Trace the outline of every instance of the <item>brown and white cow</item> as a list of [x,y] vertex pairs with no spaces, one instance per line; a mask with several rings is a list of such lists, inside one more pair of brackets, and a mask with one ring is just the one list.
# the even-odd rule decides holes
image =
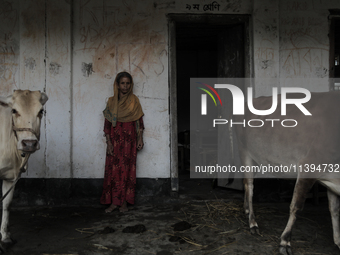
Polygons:
[[[39,142],[41,119],[44,113],[43,106],[48,99],[46,94],[39,91],[19,90],[15,90],[12,96],[4,97],[0,97],[0,177],[3,181],[2,188],[2,193],[5,194],[12,186],[14,182],[21,174],[20,169],[24,159],[23,154],[30,155],[40,148]],[[1,249],[4,250],[6,245],[13,243],[8,230],[9,214],[9,206],[12,200],[14,187],[3,200],[3,209],[1,227]]]
[[[279,94],[278,107],[275,112],[267,116],[260,116],[252,114],[246,106],[245,115],[234,116],[233,121],[238,122],[247,121],[251,119],[261,119],[265,124],[261,127],[251,127],[247,125],[234,125],[233,127],[236,131],[242,166],[266,165],[277,166],[288,166],[291,170],[301,165],[301,171],[288,173],[280,172],[275,175],[279,178],[297,178],[290,207],[290,214],[288,222],[281,236],[280,249],[280,254],[292,254],[290,241],[292,229],[296,219],[296,212],[303,209],[307,193],[316,181],[327,187],[328,192],[329,208],[332,219],[334,243],[340,248],[339,216],[340,202],[340,170],[336,164],[340,164],[340,92],[328,92],[324,93],[311,93],[311,99],[303,105],[313,116],[306,116],[294,105],[287,105],[287,116],[281,116],[281,99]],[[244,208],[247,215],[249,212],[249,225],[252,233],[258,232],[258,227],[254,214],[252,201],[254,173],[245,173],[244,178],[245,190]],[[260,97],[253,100],[254,108],[260,110],[270,109],[272,105],[272,97]],[[298,124],[294,127],[283,127],[280,122],[284,119],[295,119]],[[289,94],[288,98],[299,98],[302,94]],[[319,170],[311,172],[311,166],[320,166]],[[252,125],[260,125],[261,121],[253,121]],[[281,121],[265,121],[265,119],[273,119]],[[295,124],[292,121],[289,125]]]

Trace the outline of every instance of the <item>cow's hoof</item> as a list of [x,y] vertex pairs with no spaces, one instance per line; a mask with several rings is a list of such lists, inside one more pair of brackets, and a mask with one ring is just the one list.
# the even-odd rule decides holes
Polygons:
[[255,234],[260,235],[259,228],[256,226],[250,228],[250,232],[253,236]]
[[1,254],[5,253],[8,249],[16,243],[16,240],[15,240],[11,238],[4,241],[1,241],[0,244],[0,252]]
[[292,250],[290,246],[280,246],[279,249],[280,254],[285,255],[293,255],[293,254]]

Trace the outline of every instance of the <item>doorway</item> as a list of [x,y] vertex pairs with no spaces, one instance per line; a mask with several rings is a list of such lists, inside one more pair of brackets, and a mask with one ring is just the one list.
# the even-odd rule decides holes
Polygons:
[[[250,54],[249,15],[169,15],[169,77],[171,137],[171,187],[173,192],[179,192],[179,183],[183,183],[189,181],[193,183],[197,182],[201,185],[207,185],[211,187],[212,180],[190,179],[190,132],[193,127],[190,127],[190,78],[243,77],[250,77]],[[197,185],[191,185],[193,188]]]

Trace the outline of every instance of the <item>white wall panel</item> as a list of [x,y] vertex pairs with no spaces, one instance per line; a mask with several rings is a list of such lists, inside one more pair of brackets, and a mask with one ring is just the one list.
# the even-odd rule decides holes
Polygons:
[[49,97],[48,103],[46,105],[47,114],[46,119],[46,136],[47,140],[46,161],[47,170],[46,175],[47,178],[68,178],[72,177],[71,168],[71,100],[71,12],[71,5],[65,1],[60,1],[46,0],[46,22],[47,26],[46,37],[46,92]]
[[[100,2],[94,1],[88,1],[75,15],[75,51],[73,64],[74,93],[73,132],[74,136],[73,157],[74,176],[81,178],[98,178],[103,177],[106,144],[103,135],[103,128],[104,118],[102,114],[107,98],[113,95],[113,82],[117,73],[125,70],[132,74],[135,84],[135,94],[140,97],[149,98],[142,105],[146,116],[145,125],[158,129],[165,126],[167,131],[169,123],[167,110],[157,116],[165,122],[154,121],[155,113],[159,107],[155,102],[161,100],[163,107],[167,106],[168,87],[167,80],[167,53],[165,37],[158,34],[166,34],[166,17],[162,17],[164,31],[154,32],[153,25],[160,23],[152,18],[152,8],[148,9],[149,13],[139,14],[144,9],[137,9],[137,6],[129,2],[124,3],[109,1]],[[169,142],[168,133],[158,138],[158,145],[147,148],[151,153],[143,153],[139,154],[139,161],[146,162],[138,167],[139,176],[146,177],[169,177],[169,167],[164,167],[157,170],[156,176],[149,172],[157,165],[162,165],[169,160]],[[79,72],[83,62],[92,65],[94,73],[87,75]],[[164,152],[163,156],[159,156],[159,152]],[[78,1],[76,5],[81,5],[81,1]],[[145,136],[146,144],[149,138]],[[158,136],[164,133],[159,131]],[[138,15],[130,15],[134,12]]]
[[[19,89],[25,89],[45,91],[46,87],[45,50],[45,45],[46,41],[45,30],[46,26],[45,21],[45,0],[29,0],[27,1],[20,1],[20,82]],[[38,178],[46,177],[46,118],[43,118],[41,125],[40,150],[34,153],[31,157],[29,163],[29,169],[25,175],[29,177]]]
[[268,96],[272,94],[272,86],[280,87],[279,82],[275,79],[280,77],[279,70],[279,0],[263,0],[259,1],[254,1],[253,19],[254,27],[254,69],[255,77],[261,78],[261,81],[257,80],[254,86],[254,93],[255,97],[262,96]]
[[11,95],[14,89],[19,87],[19,62],[20,52],[19,15],[20,15],[19,8],[19,0],[13,0],[11,1],[7,1],[0,5],[0,18],[1,22],[0,37],[0,84],[1,82],[0,91],[0,95]]
[[[290,1],[280,2],[280,34],[281,38],[280,57],[280,62],[281,78],[287,78],[288,80],[283,86],[302,86],[307,87],[311,91],[329,91],[329,86],[327,80],[329,76],[329,54],[328,21],[327,17],[329,13],[327,9],[321,6],[315,8],[319,1]],[[293,81],[297,78],[306,78],[303,84]]]

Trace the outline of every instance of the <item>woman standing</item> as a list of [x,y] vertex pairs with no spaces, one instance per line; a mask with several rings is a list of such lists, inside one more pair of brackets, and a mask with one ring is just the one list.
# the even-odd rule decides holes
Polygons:
[[117,74],[114,84],[114,96],[109,98],[106,108],[103,112],[105,117],[104,132],[106,137],[107,147],[103,192],[100,201],[103,204],[111,204],[104,212],[108,213],[119,207],[120,212],[128,211],[127,203],[134,204],[136,180],[136,164],[137,150],[143,149],[143,131],[144,127],[142,117],[144,114],[138,98],[133,93],[133,80],[130,74],[126,72],[122,72]]

